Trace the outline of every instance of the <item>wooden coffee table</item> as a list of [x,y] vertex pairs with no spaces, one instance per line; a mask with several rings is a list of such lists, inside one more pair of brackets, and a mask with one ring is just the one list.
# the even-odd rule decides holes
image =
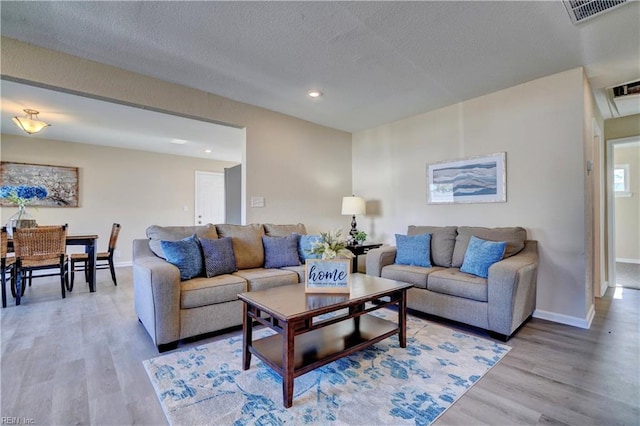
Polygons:
[[[397,333],[401,347],[406,348],[406,290],[412,286],[406,283],[356,273],[351,275],[351,292],[347,294],[306,294],[304,284],[290,285],[258,291],[242,293],[237,296],[244,302],[243,335],[243,370],[249,369],[253,353],[283,378],[283,403],[286,408],[292,407],[294,378],[348,355],[368,347]],[[398,323],[375,317],[370,312],[392,305],[398,306]],[[252,334],[254,321],[275,330],[277,334],[253,341]],[[334,317],[320,320],[317,316],[342,310]]]

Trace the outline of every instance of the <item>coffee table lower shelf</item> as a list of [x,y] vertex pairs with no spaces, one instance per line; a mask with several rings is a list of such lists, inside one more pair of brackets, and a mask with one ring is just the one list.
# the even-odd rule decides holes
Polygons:
[[[397,333],[399,329],[397,324],[372,315],[365,314],[355,318],[349,318],[339,322],[295,336],[294,349],[294,368],[293,377],[299,376],[350,354],[368,347]],[[283,337],[280,333],[252,341],[249,350],[284,378],[284,369],[282,365],[283,355]]]

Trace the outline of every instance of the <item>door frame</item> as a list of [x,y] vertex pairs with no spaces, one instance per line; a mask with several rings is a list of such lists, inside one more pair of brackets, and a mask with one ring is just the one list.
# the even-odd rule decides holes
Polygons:
[[616,287],[615,269],[616,263],[616,245],[615,234],[616,230],[615,219],[615,191],[613,191],[613,174],[615,166],[614,157],[614,151],[615,145],[620,145],[640,141],[640,136],[634,136],[622,138],[606,140],[606,183],[607,205],[607,254],[608,276],[608,287]]

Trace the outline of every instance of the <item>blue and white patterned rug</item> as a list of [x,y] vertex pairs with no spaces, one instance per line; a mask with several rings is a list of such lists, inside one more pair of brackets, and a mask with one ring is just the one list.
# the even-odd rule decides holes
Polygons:
[[[295,379],[293,407],[286,410],[282,404],[282,379],[253,355],[250,370],[242,371],[242,334],[222,340],[144,361],[144,365],[168,420],[171,425],[304,425],[363,425],[402,424],[429,425],[437,418],[507,354],[509,346],[462,333],[437,324],[407,315],[407,348],[399,348],[397,335],[383,341],[368,349],[329,364]],[[398,313],[384,309],[381,315],[395,320]],[[272,332],[264,329],[253,333],[255,339]]]

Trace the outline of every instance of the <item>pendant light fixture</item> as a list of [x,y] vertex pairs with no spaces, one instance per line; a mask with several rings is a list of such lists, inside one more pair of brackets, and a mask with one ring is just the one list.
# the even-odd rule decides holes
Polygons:
[[21,118],[16,116],[12,120],[16,125],[27,133],[30,134],[38,133],[46,127],[51,125],[42,121],[38,117],[39,111],[31,109],[24,109],[26,116]]

